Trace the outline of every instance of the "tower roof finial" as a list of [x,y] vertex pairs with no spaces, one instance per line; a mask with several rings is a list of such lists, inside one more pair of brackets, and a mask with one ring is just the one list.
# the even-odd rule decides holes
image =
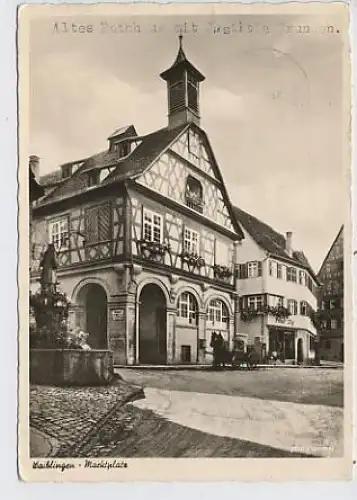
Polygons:
[[160,75],[164,80],[168,80],[173,74],[173,72],[180,71],[184,70],[189,68],[192,73],[196,75],[198,82],[202,81],[206,78],[187,60],[185,53],[183,49],[183,38],[182,29],[180,29],[178,39],[179,37],[179,47],[177,55],[175,60],[172,66],[167,70],[160,74]]
[[183,38],[182,31],[180,28],[179,41],[179,48],[182,50],[183,49],[182,44]]

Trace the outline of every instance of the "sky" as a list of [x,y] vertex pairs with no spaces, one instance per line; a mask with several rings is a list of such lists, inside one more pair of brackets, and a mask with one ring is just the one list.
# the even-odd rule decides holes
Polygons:
[[[140,136],[167,125],[167,95],[165,83],[158,75],[173,63],[178,49],[177,29],[184,29],[183,45],[187,58],[207,77],[201,86],[201,126],[207,132],[232,202],[282,233],[293,231],[293,248],[305,252],[314,270],[318,270],[345,217],[347,194],[344,178],[343,149],[347,145],[342,133],[343,120],[342,111],[342,45],[340,33],[322,34],[324,26],[332,24],[339,29],[337,19],[245,15],[241,16],[191,17],[135,17],[87,17],[42,19],[32,20],[30,34],[30,154],[37,154],[41,160],[41,175],[52,171],[62,163],[83,158],[106,149],[108,136],[118,127],[133,123]],[[63,32],[65,22],[92,26],[92,32],[82,33]],[[217,25],[231,28],[231,34],[212,33]],[[310,33],[302,35],[295,26],[310,25]]]

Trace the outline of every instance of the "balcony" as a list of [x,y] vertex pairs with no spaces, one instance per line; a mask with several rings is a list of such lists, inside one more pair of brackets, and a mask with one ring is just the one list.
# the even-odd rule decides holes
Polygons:
[[203,211],[204,203],[202,199],[191,194],[186,193],[186,206],[202,214],[203,214]]

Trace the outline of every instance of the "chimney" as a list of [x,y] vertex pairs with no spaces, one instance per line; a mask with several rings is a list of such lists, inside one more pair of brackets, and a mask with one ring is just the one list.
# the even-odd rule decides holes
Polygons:
[[287,253],[291,258],[292,256],[293,251],[292,246],[292,239],[293,233],[291,232],[286,232],[286,246],[285,248]]
[[30,155],[29,160],[29,166],[31,170],[34,175],[36,181],[38,182],[39,180],[39,175],[40,159],[38,156],[34,155]]

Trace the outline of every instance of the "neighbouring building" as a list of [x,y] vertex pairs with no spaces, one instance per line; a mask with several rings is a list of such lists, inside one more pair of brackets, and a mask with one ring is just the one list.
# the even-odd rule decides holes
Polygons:
[[143,136],[139,136],[133,124],[120,128],[108,136],[108,148],[88,158],[66,164],[43,180],[45,195],[33,203],[31,233],[31,291],[37,290],[41,257],[49,242],[53,243],[57,252],[57,277],[61,289],[71,301],[70,328],[80,327],[90,333],[89,342],[93,348],[112,349],[116,365],[151,364],[212,363],[209,341],[213,332],[221,332],[231,347],[238,328],[238,295],[235,282],[238,245],[243,233],[233,211],[221,173],[207,136],[200,126],[199,87],[205,76],[186,59],[180,36],[180,45],[176,59],[170,68],[159,75],[168,85],[168,126]]
[[344,361],[344,254],[343,227],[341,227],[321,266],[318,277],[322,285],[319,292],[320,330],[320,353],[321,359],[333,361]]
[[286,233],[286,238],[256,218],[235,206],[235,215],[245,235],[237,251],[238,267],[237,286],[240,296],[240,314],[237,329],[241,339],[260,353],[262,362],[269,359],[275,350],[281,362],[288,363],[313,363],[316,350],[317,333],[310,316],[317,308],[316,292],[319,282],[302,251],[294,251],[291,232]]

